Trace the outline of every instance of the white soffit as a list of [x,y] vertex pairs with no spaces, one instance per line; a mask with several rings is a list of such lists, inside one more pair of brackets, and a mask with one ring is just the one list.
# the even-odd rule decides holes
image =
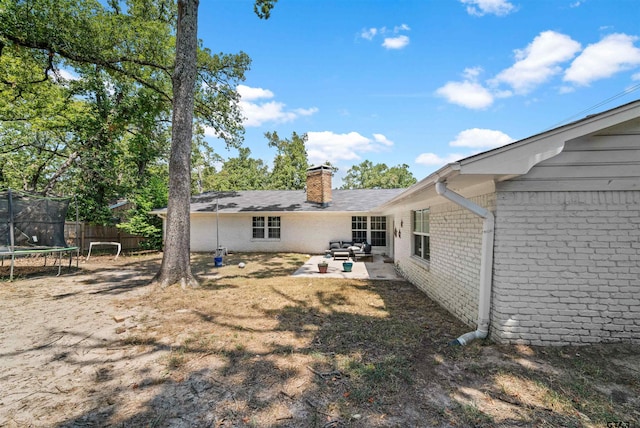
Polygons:
[[460,166],[459,174],[516,175],[526,174],[533,166],[558,154],[563,150],[566,141],[603,131],[603,130],[640,117],[640,101],[636,101],[617,108],[598,114],[580,120],[499,148],[463,159],[458,162]]

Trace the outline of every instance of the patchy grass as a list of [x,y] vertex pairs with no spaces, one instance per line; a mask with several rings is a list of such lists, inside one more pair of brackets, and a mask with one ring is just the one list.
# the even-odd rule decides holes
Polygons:
[[[160,313],[170,314],[160,329],[147,333],[173,337],[180,345],[179,362],[172,365],[173,377],[183,378],[210,357],[224,362],[216,376],[243,406],[232,420],[252,426],[447,426],[584,426],[635,425],[639,423],[640,373],[631,368],[603,362],[625,350],[630,357],[637,348],[618,345],[604,345],[581,348],[539,348],[523,346],[506,346],[477,342],[465,348],[448,348],[448,342],[469,329],[409,284],[399,282],[298,278],[288,277],[305,259],[297,254],[258,255],[240,254],[225,257],[226,267],[212,270],[210,260],[195,258],[194,272],[204,274],[201,289],[185,291],[175,288],[150,296],[149,301]],[[236,266],[241,260],[247,264],[244,270]]]
[[[168,426],[179,422],[190,426],[249,427],[436,427],[465,426],[483,427],[508,426],[622,427],[640,426],[640,346],[612,344],[581,347],[545,348],[518,345],[506,346],[478,341],[466,347],[449,347],[447,343],[469,329],[411,285],[400,281],[370,281],[318,278],[294,278],[289,275],[307,259],[300,254],[235,254],[225,257],[225,267],[214,268],[212,255],[193,255],[193,272],[200,277],[201,288],[188,290],[172,287],[119,301],[125,309],[145,308],[134,326],[116,344],[132,355],[158,356],[140,372],[143,376],[128,388],[147,393],[144,400],[132,395],[117,399],[100,422],[116,426]],[[118,375],[117,367],[92,371],[92,384],[99,382],[106,395],[121,397],[121,384],[108,389]],[[157,264],[144,261],[149,269],[157,268]],[[241,261],[247,265],[243,270],[237,266]]]

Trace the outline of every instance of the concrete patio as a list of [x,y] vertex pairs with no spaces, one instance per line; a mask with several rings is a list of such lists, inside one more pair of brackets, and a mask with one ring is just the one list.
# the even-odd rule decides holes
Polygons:
[[[304,277],[333,278],[356,279],[387,280],[405,280],[395,272],[394,263],[385,263],[385,257],[379,255],[374,255],[371,261],[359,261],[355,262],[351,259],[347,260],[353,263],[351,272],[345,272],[342,263],[346,260],[336,260],[319,255],[314,255],[309,258],[305,264],[292,274],[293,276]],[[326,261],[328,265],[327,273],[319,273],[317,264],[322,260]]]

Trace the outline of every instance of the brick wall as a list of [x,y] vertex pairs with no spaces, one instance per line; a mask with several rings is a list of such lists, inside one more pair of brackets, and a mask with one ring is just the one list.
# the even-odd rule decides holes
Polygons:
[[[428,263],[410,255],[413,237],[411,233],[412,228],[410,211],[403,212],[401,217],[403,224],[401,242],[396,242],[396,264],[398,269],[406,278],[458,318],[474,329],[477,323],[478,293],[483,219],[473,214],[469,211],[452,203],[444,203],[430,207],[430,222],[431,259]],[[495,193],[469,199],[478,204],[493,211],[495,202]],[[425,206],[416,208],[429,208]]]
[[307,172],[306,188],[307,196],[307,201],[322,204],[329,204],[332,200],[332,173],[329,167],[322,166],[320,167],[310,168]]
[[497,341],[538,345],[576,345],[597,342],[629,342],[640,343],[640,191],[613,192],[499,192],[497,201],[491,334],[492,339]]

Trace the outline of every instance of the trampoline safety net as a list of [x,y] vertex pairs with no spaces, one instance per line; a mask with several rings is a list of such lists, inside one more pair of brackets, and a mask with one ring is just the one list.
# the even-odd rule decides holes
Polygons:
[[66,214],[69,206],[70,198],[48,198],[24,193],[13,190],[0,191],[0,250],[26,250],[30,249],[67,247],[64,232]]

